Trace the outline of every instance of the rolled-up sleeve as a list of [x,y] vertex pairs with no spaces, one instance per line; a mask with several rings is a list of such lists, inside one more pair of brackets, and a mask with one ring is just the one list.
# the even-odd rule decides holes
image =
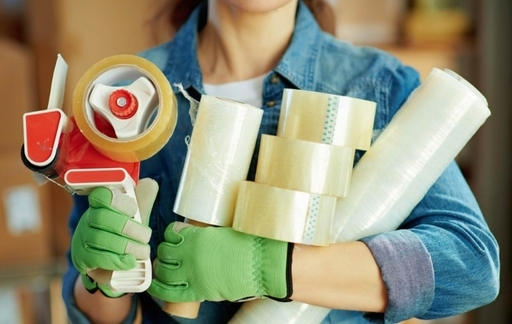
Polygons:
[[[430,256],[424,245],[414,233],[402,230],[392,232],[386,235],[376,235],[362,240],[371,250],[381,270],[386,287],[388,291],[388,305],[385,316],[387,320],[394,323],[424,313],[430,306],[434,297],[434,273]],[[373,317],[377,318],[380,316],[369,314],[366,316],[371,319]]]
[[499,288],[499,269],[498,244],[489,229],[469,187],[454,161],[445,171],[398,230],[361,239],[371,250],[380,269],[388,291],[388,306],[384,314],[365,314],[368,320],[378,323],[395,323],[410,318],[431,319],[445,317],[466,312],[489,303],[496,298]]

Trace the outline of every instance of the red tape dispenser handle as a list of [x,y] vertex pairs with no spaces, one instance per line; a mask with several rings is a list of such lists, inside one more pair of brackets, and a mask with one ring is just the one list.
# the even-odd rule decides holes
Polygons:
[[[69,170],[65,175],[65,183],[75,190],[87,193],[99,186],[120,190],[132,198],[136,201],[135,190],[135,182],[125,169],[121,168],[109,168],[101,169],[79,169]],[[110,285],[113,292],[129,292],[133,293],[142,292],[149,288],[152,276],[152,268],[150,258],[143,260],[138,260],[136,267],[128,271],[114,271],[112,275]],[[141,223],[141,216],[138,208],[133,219]]]

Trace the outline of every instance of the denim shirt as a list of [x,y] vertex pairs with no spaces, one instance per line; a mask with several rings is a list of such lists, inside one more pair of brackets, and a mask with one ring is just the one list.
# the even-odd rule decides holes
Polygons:
[[[398,230],[367,237],[362,239],[372,252],[379,267],[388,292],[388,305],[384,315],[338,310],[332,310],[322,323],[396,323],[409,318],[433,319],[462,313],[489,303],[496,298],[499,287],[499,271],[498,246],[482,215],[477,202],[456,163],[452,162],[404,222]],[[374,126],[375,133],[379,133],[387,124],[412,91],[419,85],[418,73],[383,51],[367,47],[356,47],[322,32],[308,8],[299,0],[295,29],[290,44],[279,63],[264,80],[262,99],[264,112],[259,134],[276,134],[283,89],[292,88],[336,94],[369,100],[378,103]],[[187,150],[185,138],[191,134],[193,128],[189,114],[189,102],[176,87],[174,91],[178,101],[178,123],[171,138],[165,147],[153,157],[141,163],[141,178],[150,177],[159,182],[160,190],[149,222],[153,232],[150,242],[153,259],[156,255],[156,248],[163,239],[164,230],[170,222],[183,219],[172,211]],[[139,54],[157,65],[164,73],[171,84],[179,83],[197,100],[204,91],[201,72],[197,57],[197,31],[204,22],[204,10],[196,9],[171,41]],[[134,296],[142,304],[144,323],[225,323],[239,307],[240,303],[223,302],[202,304],[198,320],[189,320],[169,317],[149,295],[144,293]],[[78,274],[70,261],[68,270],[64,277],[63,294],[72,323],[88,323],[87,319],[76,309],[72,290]],[[72,232],[88,204],[84,197],[76,197],[69,223]],[[257,143],[248,179],[253,180],[259,143]],[[130,323],[134,315],[133,311],[125,322]],[[340,269],[351,265],[339,264]],[[362,155],[358,151],[356,161]]]

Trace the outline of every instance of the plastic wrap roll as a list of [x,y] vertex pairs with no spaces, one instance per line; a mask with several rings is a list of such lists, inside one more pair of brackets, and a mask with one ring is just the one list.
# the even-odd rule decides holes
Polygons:
[[[104,59],[93,65],[80,79],[73,94],[72,109],[77,125],[90,143],[102,154],[116,161],[125,162],[138,162],[149,158],[161,149],[168,141],[174,130],[177,120],[176,98],[166,77],[158,67],[144,58],[133,55],[115,55]],[[148,78],[157,91],[158,101],[154,108],[157,112],[152,121],[142,133],[131,138],[119,139],[108,136],[98,130],[94,122],[94,113],[89,101],[90,94],[95,85],[114,85],[124,83],[130,83],[142,76]]]
[[428,78],[409,98],[375,142],[372,148],[356,166],[353,175],[358,180],[351,185],[351,195],[338,201],[332,235],[335,242],[348,241],[394,229],[398,227],[422,198],[448,165],[485,121],[490,114],[485,98],[467,82],[451,71],[446,72],[435,68]]
[[372,136],[376,106],[375,102],[343,96],[303,90],[285,89],[283,95],[282,105],[277,134],[278,136],[341,146],[347,146],[355,149],[366,150],[370,147]]
[[256,182],[272,186],[323,195],[339,197],[344,197],[348,192],[354,160],[355,149],[280,137],[268,135],[262,135],[255,180]]
[[190,141],[174,207],[174,212],[187,218],[211,225],[231,226],[235,207],[237,190],[240,181],[246,180],[258,133],[263,111],[250,105],[226,99],[203,95],[199,104],[196,120]]
[[[443,171],[490,115],[485,98],[469,83],[453,72],[434,69],[426,80],[412,94],[365,155],[360,159],[353,172],[350,191],[347,197],[338,199],[333,226],[333,236],[336,242],[352,241],[373,234],[394,230],[401,224]],[[286,305],[267,299],[246,302],[230,322],[235,324],[268,323],[320,323],[330,310],[301,303],[295,303]]]
[[291,302],[278,302],[271,299],[260,299],[252,301],[246,302],[228,323],[232,324],[259,324],[263,323],[274,324],[280,324],[284,323],[289,324],[316,324],[321,322],[328,314],[330,309],[310,305],[293,301]]
[[329,196],[324,196],[270,186],[253,182],[244,181],[240,183],[232,227],[236,230],[242,232],[283,241],[301,243],[313,245],[328,245],[330,241],[330,230],[332,223],[332,219],[337,198]]

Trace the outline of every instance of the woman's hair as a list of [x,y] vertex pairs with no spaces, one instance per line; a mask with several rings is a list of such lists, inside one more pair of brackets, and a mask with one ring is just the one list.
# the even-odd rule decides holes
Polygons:
[[[206,0],[169,0],[169,6],[164,10],[159,13],[168,15],[168,22],[174,30],[179,29],[183,23],[187,20],[194,8]],[[335,16],[332,7],[324,0],[303,0],[305,4],[309,7],[318,23],[323,30],[334,35],[335,31]]]

